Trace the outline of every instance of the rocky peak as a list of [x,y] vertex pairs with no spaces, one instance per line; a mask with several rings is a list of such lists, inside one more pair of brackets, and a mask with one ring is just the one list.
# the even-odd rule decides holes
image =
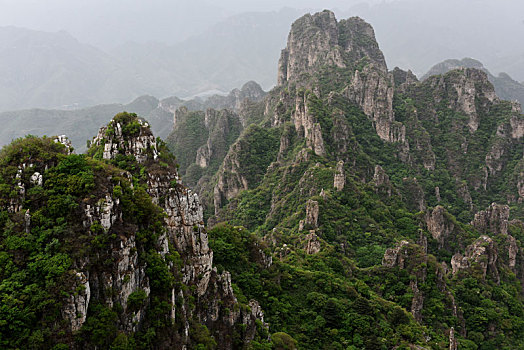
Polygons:
[[112,121],[106,126],[101,128],[98,134],[93,140],[91,144],[91,149],[102,153],[101,158],[107,160],[115,159],[119,156],[133,156],[138,163],[142,164],[150,160],[157,160],[158,156],[158,152],[156,140],[151,131],[148,123],[138,117],[136,114],[123,112],[116,115]]
[[417,77],[413,74],[411,70],[405,71],[397,67],[395,67],[391,73],[393,76],[394,82],[396,87],[403,87],[403,86],[412,84],[418,82],[418,81]]
[[266,94],[259,84],[254,81],[250,81],[246,83],[241,87],[240,92],[243,98],[246,98],[252,101],[260,101]]
[[489,82],[487,74],[481,70],[473,68],[460,68],[451,71],[441,76],[436,76],[430,77],[427,81],[433,89],[435,103],[438,104],[442,100],[443,96],[447,96],[450,108],[465,114],[469,118],[468,125],[471,133],[474,133],[478,128],[480,122],[477,107],[480,106],[486,106],[490,103],[492,103],[498,99],[495,92],[493,85]]
[[388,248],[385,253],[382,261],[382,265],[389,267],[395,267],[397,266],[401,268],[405,268],[405,260],[408,255],[408,250],[409,242],[404,240],[398,243],[394,248]]
[[337,22],[333,12],[326,10],[313,15],[307,14],[294,22],[288,37],[287,47],[282,51],[278,71],[278,85],[282,85],[287,82],[295,82],[300,80],[305,73],[314,73],[322,66],[331,66],[341,68],[346,68],[356,65],[359,60],[366,58],[382,71],[387,72],[387,67],[382,53],[378,48],[373,29],[370,25],[358,17],[354,17]]
[[[185,322],[183,342],[188,343],[189,322],[194,319],[212,329],[221,330],[217,334],[217,340],[223,343],[224,348],[231,347],[231,334],[233,325],[242,323],[247,327],[245,337],[254,336],[255,319],[263,320],[263,315],[258,303],[254,300],[250,302],[251,310],[241,310],[232,289],[230,274],[226,271],[219,274],[213,266],[213,254],[208,244],[208,236],[204,226],[203,211],[198,195],[182,185],[179,181],[174,158],[167,155],[165,145],[161,143],[157,144],[147,122],[140,120],[135,114],[120,113],[107,126],[102,128],[92,144],[90,151],[95,157],[111,161],[124,159],[128,161],[130,156],[135,158],[139,169],[134,166],[129,169],[134,175],[140,174],[140,181],[155,204],[163,210],[164,231],[160,234],[156,243],[159,255],[165,259],[176,251],[181,260],[180,266],[171,268],[181,269],[176,272],[184,285],[193,287],[189,289],[173,287],[171,291],[171,302],[172,318],[180,312]],[[108,194],[101,207],[88,208],[92,217],[101,216],[98,220],[105,229],[110,229],[120,216],[112,208],[118,208],[119,201]],[[184,304],[188,297],[200,300],[195,308]],[[218,316],[226,310],[233,310],[226,319]],[[179,307],[177,303],[184,305],[180,311],[175,311]],[[130,286],[127,290],[130,294],[135,287]],[[207,117],[212,119],[217,116],[211,113]],[[117,281],[123,278],[116,276],[112,280]],[[136,270],[133,264],[129,269]],[[141,289],[147,290],[145,284]]]

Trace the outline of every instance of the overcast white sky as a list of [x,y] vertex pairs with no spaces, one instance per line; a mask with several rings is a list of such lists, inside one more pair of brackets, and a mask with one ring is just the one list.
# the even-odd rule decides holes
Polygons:
[[[314,11],[326,8],[334,10],[340,18],[358,14],[374,26],[379,42],[387,57],[400,66],[423,70],[428,68],[425,61],[419,67],[408,59],[395,61],[399,51],[410,52],[413,48],[431,46],[433,61],[451,57],[456,58],[465,55],[480,59],[487,63],[497,58],[524,53],[524,0],[219,0],[4,0],[0,0],[0,26],[14,26],[54,32],[65,30],[82,42],[89,43],[104,49],[111,49],[131,40],[138,43],[155,42],[173,44],[202,32],[230,16],[247,11],[273,11],[288,7],[309,11]],[[370,10],[365,8],[378,3]],[[515,74],[522,79],[524,74]],[[414,60],[423,62],[422,57]]]
[[[106,46],[116,42],[135,41],[139,42],[154,41],[173,43],[181,40],[204,29],[210,25],[234,14],[249,11],[263,11],[278,10],[284,7],[321,9],[319,8],[336,8],[345,9],[362,0],[225,0],[218,1],[212,0],[0,0],[0,26],[10,25],[38,30],[53,31],[65,30],[82,41],[98,45]],[[372,3],[383,0],[364,0],[364,2]]]

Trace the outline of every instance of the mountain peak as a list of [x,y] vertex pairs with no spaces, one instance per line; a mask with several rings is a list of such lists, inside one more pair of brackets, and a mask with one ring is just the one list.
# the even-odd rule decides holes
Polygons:
[[289,33],[287,47],[282,50],[278,72],[278,86],[288,82],[301,80],[301,76],[314,73],[319,67],[328,66],[343,68],[356,68],[361,60],[367,59],[380,70],[386,72],[387,68],[384,57],[378,46],[372,26],[359,17],[352,17],[346,20],[337,21],[333,12],[325,10],[314,15],[308,14],[294,22]]
[[150,129],[149,124],[133,113],[122,112],[116,115],[107,126],[101,128],[98,134],[93,140],[89,153],[96,158],[109,160],[116,159],[120,156],[134,156],[139,164],[152,160],[157,160],[158,156],[158,152],[156,140]]

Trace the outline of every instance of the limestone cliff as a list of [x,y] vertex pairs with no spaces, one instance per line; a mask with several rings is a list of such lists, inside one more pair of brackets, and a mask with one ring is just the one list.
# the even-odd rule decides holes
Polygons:
[[[203,210],[197,194],[181,185],[173,162],[159,154],[159,147],[146,123],[132,116],[123,118],[118,115],[109,125],[100,129],[98,136],[93,141],[92,146],[95,151],[97,147],[104,147],[102,159],[110,161],[119,159],[119,155],[132,156],[140,164],[144,165],[145,173],[141,179],[146,185],[146,191],[151,196],[152,202],[160,207],[165,214],[164,224],[166,231],[158,237],[157,245],[160,254],[164,259],[175,252],[181,257],[181,283],[196,289],[173,288],[170,293],[171,299],[172,318],[175,319],[177,307],[174,305],[192,297],[197,301],[194,307],[185,306],[181,316],[185,323],[184,330],[180,336],[183,343],[190,343],[190,322],[196,321],[208,326],[222,348],[230,348],[235,324],[243,323],[246,327],[244,334],[246,342],[255,335],[256,329],[254,322],[257,318],[263,320],[263,314],[255,300],[250,301],[251,312],[247,312],[237,307],[238,303],[232,291],[230,275],[227,271],[219,274],[213,266],[213,252],[209,249],[207,234],[204,227]],[[131,134],[125,132],[134,123],[138,123],[137,129]],[[111,216],[107,229],[115,219]],[[104,207],[101,213],[112,212]],[[230,311],[228,315],[224,313],[226,309],[239,311]],[[123,280],[117,276],[113,280]]]

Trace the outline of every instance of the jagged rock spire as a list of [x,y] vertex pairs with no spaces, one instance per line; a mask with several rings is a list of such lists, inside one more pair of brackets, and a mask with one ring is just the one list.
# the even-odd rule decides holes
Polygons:
[[278,78],[278,85],[299,80],[306,73],[312,74],[322,66],[332,66],[340,68],[347,68],[357,64],[359,60],[366,58],[381,71],[387,72],[387,66],[383,55],[378,46],[373,29],[368,23],[358,17],[354,17],[338,22],[333,12],[326,10],[313,15],[307,14],[294,22],[288,37],[287,47],[283,50],[279,61]]

